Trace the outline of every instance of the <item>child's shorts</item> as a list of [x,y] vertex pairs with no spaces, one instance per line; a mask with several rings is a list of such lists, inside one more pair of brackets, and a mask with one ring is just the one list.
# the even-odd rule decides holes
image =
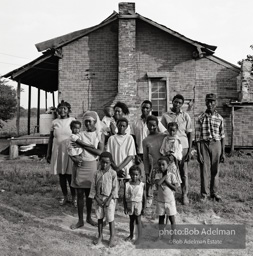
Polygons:
[[108,222],[110,222],[114,221],[115,209],[116,204],[116,200],[115,199],[111,199],[110,203],[108,207],[103,207],[99,206],[96,202],[95,210],[97,218],[98,219],[103,219],[105,217]]
[[156,211],[157,215],[162,216],[166,214],[166,215],[171,216],[176,215],[176,213],[177,213],[175,200],[172,201],[168,203],[157,202],[157,206]]
[[130,201],[132,202],[127,202],[127,206],[128,212],[129,215],[133,215],[133,214],[137,216],[141,215],[142,209],[142,202],[138,202]]

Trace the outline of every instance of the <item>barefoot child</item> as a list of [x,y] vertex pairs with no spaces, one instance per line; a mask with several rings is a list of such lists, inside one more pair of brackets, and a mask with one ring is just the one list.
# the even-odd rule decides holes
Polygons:
[[124,199],[123,197],[124,205],[124,210],[125,214],[129,214],[130,220],[130,235],[124,240],[129,241],[133,240],[134,228],[134,224],[136,223],[138,231],[138,237],[136,241],[135,240],[135,244],[139,244],[142,235],[142,231],[141,214],[143,214],[143,210],[145,209],[146,200],[146,196],[145,185],[141,180],[141,170],[138,165],[134,165],[129,169],[129,173],[131,177],[131,180],[125,183],[124,194]]
[[175,200],[174,193],[176,190],[176,186],[179,185],[175,176],[174,171],[175,166],[171,160],[167,157],[161,157],[158,161],[158,167],[159,167],[158,171],[155,176],[155,182],[158,186],[157,207],[157,213],[159,216],[159,239],[161,238],[160,235],[160,230],[163,230],[164,227],[165,215],[167,215],[171,223],[172,230],[175,226],[175,214],[177,213]]
[[115,205],[115,201],[118,197],[117,184],[117,175],[115,171],[111,168],[112,156],[109,152],[103,152],[100,156],[100,164],[96,173],[95,174],[94,179],[92,183],[90,192],[89,197],[95,200],[96,204],[96,213],[98,220],[98,239],[92,242],[96,245],[101,243],[103,235],[103,220],[105,216],[109,224],[110,236],[109,243],[109,247],[115,246],[114,235],[115,237],[115,226],[114,221]]

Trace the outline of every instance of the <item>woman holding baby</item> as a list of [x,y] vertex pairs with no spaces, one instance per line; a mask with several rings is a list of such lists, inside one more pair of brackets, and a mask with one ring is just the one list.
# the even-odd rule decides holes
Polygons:
[[92,200],[89,196],[92,181],[97,168],[98,161],[97,160],[99,155],[103,152],[104,148],[104,136],[102,132],[100,120],[96,112],[94,111],[86,111],[83,117],[84,131],[79,133],[80,139],[78,139],[73,143],[73,147],[78,147],[83,149],[79,159],[74,157],[72,159],[75,163],[73,168],[72,187],[76,189],[77,193],[77,201],[78,215],[79,221],[75,224],[71,225],[71,229],[81,228],[84,224],[83,216],[84,198],[84,193],[86,198],[86,209],[87,211],[86,222],[92,225],[96,225],[96,223],[92,220],[91,216],[92,204]]

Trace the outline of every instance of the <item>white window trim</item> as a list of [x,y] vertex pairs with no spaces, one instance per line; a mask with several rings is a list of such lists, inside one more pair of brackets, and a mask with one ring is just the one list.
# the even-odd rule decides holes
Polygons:
[[[169,73],[167,72],[147,72],[148,81],[149,95],[149,100],[152,101],[151,96],[151,85],[152,87],[151,80],[154,79],[161,79],[162,81],[166,81],[166,105],[167,107],[165,112],[167,112],[170,106],[169,95],[170,97],[169,90]],[[162,116],[157,116],[160,117]]]

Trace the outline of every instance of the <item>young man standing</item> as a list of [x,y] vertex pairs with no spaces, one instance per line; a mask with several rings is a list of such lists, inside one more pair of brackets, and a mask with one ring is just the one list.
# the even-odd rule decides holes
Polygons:
[[[149,132],[147,124],[147,118],[152,110],[152,102],[148,100],[146,100],[142,102],[141,106],[141,110],[142,114],[139,119],[135,121],[132,125],[132,127],[131,132],[135,139],[137,149],[137,153],[140,159],[143,160],[143,148],[142,143],[144,139],[148,136]],[[157,130],[162,133],[166,131],[166,129],[159,121],[158,124]]]
[[216,111],[216,94],[207,94],[205,100],[207,109],[197,119],[195,135],[196,135],[197,148],[198,160],[200,164],[201,182],[201,201],[205,202],[207,198],[208,182],[208,172],[212,171],[211,172],[210,193],[210,197],[219,202],[222,198],[218,195],[219,173],[219,166],[220,162],[224,162],[225,156],[225,145],[224,140],[225,136],[224,129],[224,123],[223,119],[220,114]]
[[[150,115],[152,116],[148,116],[147,121],[147,126],[149,131],[149,135],[143,140],[143,159],[144,167],[146,175],[146,181],[147,203],[147,207],[150,207],[152,203],[153,197],[153,191],[154,179],[156,172],[158,168],[158,159],[162,156],[160,152],[160,150],[163,140],[166,136],[166,134],[158,132],[158,126],[159,122],[157,117]],[[151,177],[150,173],[154,175]]]
[[182,202],[185,206],[189,203],[188,194],[188,162],[190,159],[192,143],[192,126],[191,119],[188,113],[181,110],[184,103],[184,97],[178,93],[172,100],[173,107],[169,111],[163,114],[161,123],[167,128],[169,122],[176,122],[178,125],[178,132],[177,134],[181,142],[183,150],[182,155],[183,155],[182,159],[179,164],[180,175],[182,181],[181,185],[182,193]]
[[[142,113],[140,117],[132,124],[131,131],[133,137],[134,137],[136,148],[137,153],[136,158],[138,164],[142,171],[142,176],[145,176],[145,174],[143,162],[143,147],[142,143],[145,138],[149,135],[149,132],[147,124],[147,119],[150,114],[152,110],[152,102],[148,100],[144,100],[141,105],[141,111]],[[166,129],[159,121],[158,124],[157,130],[162,133],[166,131]]]

